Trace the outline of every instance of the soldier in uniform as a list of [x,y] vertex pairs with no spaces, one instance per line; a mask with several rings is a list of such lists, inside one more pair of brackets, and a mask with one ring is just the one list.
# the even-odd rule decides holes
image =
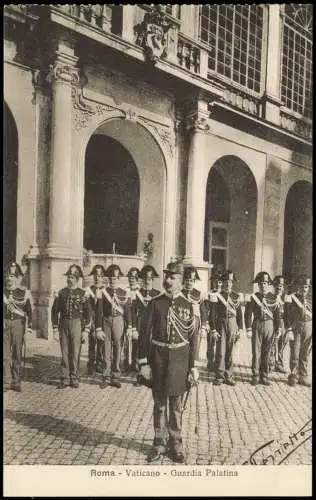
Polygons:
[[21,381],[21,369],[22,349],[25,333],[32,333],[32,315],[31,296],[29,290],[19,285],[18,280],[24,275],[18,263],[13,263],[9,265],[6,276],[4,292],[4,330],[3,334],[4,372],[4,392],[11,389],[18,392],[22,392]]
[[183,284],[182,293],[193,305],[193,309],[198,321],[199,327],[199,338],[200,342],[207,341],[207,337],[210,329],[209,324],[209,317],[207,303],[207,297],[203,295],[203,293],[194,287],[196,280],[200,280],[197,270],[194,266],[190,266],[185,268],[183,276]]
[[[208,362],[208,368],[209,372],[213,372],[215,368],[215,364],[216,342],[216,338],[211,334],[209,329],[208,338],[208,348],[207,352]],[[208,296],[207,306],[208,314],[210,314],[210,301],[212,296],[217,293],[221,291],[222,287],[222,277],[221,273],[217,273],[214,277],[211,277],[211,290]]]
[[131,267],[127,274],[129,285],[127,290],[128,294],[128,301],[131,313],[131,328],[128,328],[126,333],[128,344],[128,351],[127,362],[128,368],[136,372],[137,371],[136,362],[138,355],[138,331],[139,327],[138,322],[139,310],[137,297],[137,293],[139,289],[139,269],[135,267]]
[[79,279],[83,277],[82,269],[77,265],[71,265],[65,275],[67,278],[67,287],[60,290],[52,305],[51,317],[53,328],[53,335],[56,340],[59,339],[62,357],[61,366],[61,377],[58,389],[64,389],[67,385],[66,381],[69,373],[70,382],[70,386],[74,388],[79,388],[79,365],[82,339],[87,340],[90,329],[91,314],[90,305],[85,291],[78,286]]
[[95,325],[95,315],[97,300],[102,297],[102,290],[104,289],[105,269],[103,265],[97,264],[93,268],[89,275],[94,277],[94,284],[86,288],[86,292],[90,305],[91,315],[92,313],[90,328],[88,346],[88,360],[87,367],[89,376],[95,371],[103,373],[104,363],[102,357],[102,349],[103,343],[96,338]]
[[105,365],[103,373],[103,380],[100,387],[105,388],[109,385],[118,388],[122,387],[119,381],[120,371],[122,339],[124,332],[125,324],[127,324],[127,330],[131,331],[132,327],[131,309],[128,301],[128,293],[117,285],[120,277],[124,276],[119,266],[115,264],[111,264],[106,271],[106,276],[109,280],[109,286],[104,289],[102,293],[102,298],[98,300],[96,311],[96,337],[103,342],[103,349]]
[[288,378],[288,382],[290,386],[294,386],[298,383],[309,388],[311,384],[307,379],[308,358],[312,348],[312,303],[311,299],[308,295],[311,284],[311,279],[305,275],[300,275],[296,281],[296,292],[290,296],[290,302],[287,304],[288,310],[285,316],[285,325],[289,333],[293,333],[294,338],[290,342],[290,374]]
[[275,369],[276,372],[282,373],[286,373],[284,366],[284,350],[289,340],[289,336],[285,329],[284,322],[285,301],[287,300],[287,296],[285,293],[285,279],[283,275],[276,275],[273,281],[273,284],[278,301],[280,310],[280,330],[275,333],[272,346],[270,358],[270,366],[271,370]]
[[[182,397],[188,389],[188,383],[198,381],[198,370],[194,365],[196,360],[198,340],[198,332],[192,303],[187,300],[181,292],[181,279],[183,272],[183,268],[181,264],[174,262],[169,264],[164,271],[165,275],[163,285],[166,291],[152,299],[149,305],[145,320],[142,325],[139,340],[139,358],[140,376],[146,379],[152,377],[152,391],[154,403],[153,421],[155,436],[152,449],[147,459],[149,463],[157,460],[169,450],[172,460],[180,463],[184,463],[184,457],[181,433],[182,427]],[[167,406],[169,406],[169,417],[167,420]]]
[[267,386],[271,384],[268,379],[269,371],[269,362],[271,346],[273,341],[273,336],[280,328],[280,312],[277,297],[269,291],[270,286],[272,282],[269,273],[262,271],[256,275],[254,282],[258,284],[259,292],[246,296],[245,319],[245,324],[248,336],[252,331],[252,384],[256,386],[259,382]]
[[233,377],[233,348],[236,341],[239,337],[243,327],[241,305],[242,307],[243,296],[232,290],[233,284],[236,280],[235,274],[231,270],[227,270],[222,277],[223,283],[222,290],[213,295],[210,299],[210,317],[211,335],[216,338],[216,348],[215,371],[216,377],[214,381],[214,385],[220,385],[224,382],[229,385],[235,386],[235,381]]

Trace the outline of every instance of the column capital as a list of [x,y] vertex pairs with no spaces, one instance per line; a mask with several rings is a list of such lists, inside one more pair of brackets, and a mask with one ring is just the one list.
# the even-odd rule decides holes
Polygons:
[[76,65],[78,61],[78,57],[73,56],[63,53],[57,52],[56,57],[53,63],[49,67],[49,72],[47,78],[47,80],[51,82],[56,81],[64,83],[73,84],[79,84],[80,80],[80,70]]
[[196,132],[201,131],[207,131],[211,128],[207,122],[209,117],[209,113],[204,111],[194,111],[190,113],[189,113],[185,119],[184,121],[185,129],[187,130]]

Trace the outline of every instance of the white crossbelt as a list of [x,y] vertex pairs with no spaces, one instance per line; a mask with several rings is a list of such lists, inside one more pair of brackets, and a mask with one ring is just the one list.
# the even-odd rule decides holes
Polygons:
[[218,297],[225,307],[226,307],[227,311],[231,312],[235,317],[237,314],[235,308],[233,308],[229,302],[229,297],[227,302],[223,296],[219,293],[218,292]]
[[297,305],[301,308],[306,315],[307,316],[310,318],[312,318],[312,314],[301,302],[294,293],[293,295],[292,293],[292,298]]
[[124,310],[123,309],[117,302],[114,298],[112,299],[111,297],[106,290],[107,289],[103,289],[102,292],[105,297],[107,300],[111,305],[113,309],[117,311],[121,314],[123,315],[124,314]]
[[273,319],[273,313],[269,310],[267,306],[261,302],[257,296],[258,295],[252,294],[252,297],[254,300],[271,319]]

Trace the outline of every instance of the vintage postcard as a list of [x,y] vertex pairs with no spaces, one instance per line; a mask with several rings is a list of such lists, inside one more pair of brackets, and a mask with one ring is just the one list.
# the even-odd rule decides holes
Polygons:
[[312,455],[312,66],[313,4],[120,4],[7,4],[4,9],[4,319],[3,342],[4,439],[4,496],[133,496],[284,496],[311,496]]

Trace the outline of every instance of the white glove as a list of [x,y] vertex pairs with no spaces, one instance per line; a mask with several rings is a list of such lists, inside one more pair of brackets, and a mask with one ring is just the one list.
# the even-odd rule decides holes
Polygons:
[[211,337],[212,335],[213,339],[218,340],[222,337],[221,336],[216,330],[213,330],[211,333]]
[[138,332],[136,328],[132,328],[132,332],[131,336],[133,340],[137,340],[139,336]]
[[247,338],[251,339],[252,337],[252,329],[250,328],[248,328],[246,332],[247,334]]
[[82,340],[83,342],[81,343],[85,343],[87,340],[88,342],[89,330],[85,329],[82,332]]
[[288,341],[292,341],[294,340],[294,336],[293,332],[291,328],[290,328],[286,331],[287,339]]
[[129,326],[126,331],[126,335],[128,339],[132,338],[133,336],[133,330],[131,326]]
[[102,341],[104,342],[106,337],[104,332],[101,330],[97,330],[96,332],[96,336],[97,340]]
[[139,372],[142,377],[146,380],[151,380],[151,370],[150,365],[146,364],[141,366]]
[[202,327],[201,328],[199,333],[200,335],[200,339],[203,340],[201,339],[206,339],[207,337],[207,330],[204,326]]
[[279,328],[276,332],[276,338],[279,339],[280,335],[281,337],[282,332],[281,328],[280,330]]
[[58,342],[59,342],[59,329],[57,328],[53,328],[53,339]]
[[28,334],[32,334],[33,332],[32,328],[28,327],[26,330],[27,335]]
[[194,385],[198,382],[199,377],[199,373],[198,369],[194,367],[193,369],[192,367],[188,376],[188,380],[189,384]]

